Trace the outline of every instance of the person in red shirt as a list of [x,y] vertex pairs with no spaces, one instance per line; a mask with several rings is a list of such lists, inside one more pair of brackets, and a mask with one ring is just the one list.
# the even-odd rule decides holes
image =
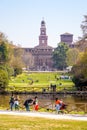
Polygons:
[[62,104],[61,103],[61,99],[60,101],[57,97],[55,100],[55,105],[57,113],[60,109]]
[[38,102],[38,97],[36,95],[33,102],[34,108],[34,110],[38,111],[39,107]]

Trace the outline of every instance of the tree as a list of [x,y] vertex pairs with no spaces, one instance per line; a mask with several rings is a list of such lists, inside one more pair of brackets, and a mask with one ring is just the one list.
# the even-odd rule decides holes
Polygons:
[[54,50],[53,55],[53,63],[54,61],[53,65],[54,67],[60,70],[61,70],[65,69],[67,65],[66,62],[66,52],[68,51],[68,47],[66,43],[59,43],[57,48]]
[[4,70],[0,69],[0,91],[4,91],[8,84],[8,80],[9,82],[8,77],[8,73]]
[[13,67],[14,73],[13,75],[16,76],[21,73],[22,73],[22,69],[24,66],[24,64],[22,58],[23,52],[21,48],[20,47],[16,47],[11,45],[10,48],[9,46],[11,56],[9,56],[9,64],[11,67],[12,69]]
[[73,78],[73,82],[74,82],[76,87],[78,88],[76,89],[83,90],[81,89],[85,86],[87,86],[87,48],[86,50],[83,54],[83,56],[82,54],[77,64],[73,66],[75,67],[72,68],[72,73],[74,74]]
[[18,74],[22,71],[22,67],[24,66],[22,59],[22,51],[21,47],[13,45],[13,43],[9,41],[8,40],[6,36],[2,33],[0,31],[0,64],[4,65],[5,70],[9,73],[8,74],[9,77],[14,74],[14,75]]
[[32,68],[34,65],[34,58],[31,53],[28,52],[27,54],[27,52],[23,54],[23,62],[24,62],[27,69]]
[[4,33],[0,32],[0,42],[4,41],[5,43],[9,41],[8,40]]
[[85,51],[85,48],[87,48],[87,15],[84,15],[84,21],[82,21],[81,27],[83,35],[82,34],[82,38],[81,36],[78,41],[75,43],[75,47],[78,49],[80,50],[78,51],[83,51],[81,52]]
[[0,44],[0,62],[1,64],[5,64],[7,62],[8,58],[8,52],[6,43],[3,41],[1,41]]
[[3,64],[5,65],[0,65],[0,70],[4,70],[7,74],[8,72],[8,77],[10,80],[10,78],[14,73],[14,72],[13,68],[8,65],[9,64]]
[[72,66],[76,64],[77,63],[79,54],[79,50],[75,48],[71,48],[67,51],[66,56],[67,54],[66,61],[68,66]]
[[82,22],[81,27],[83,34],[83,38],[87,38],[87,15],[84,15],[84,19],[86,19]]
[[74,76],[73,75],[73,79],[72,79],[75,84],[75,86],[76,86],[78,90],[83,90],[83,88],[86,88],[86,91],[87,89],[86,85],[87,87],[87,15],[84,15],[84,19],[86,19],[82,22],[81,26],[83,34],[82,38],[76,43],[76,47],[81,51],[79,55],[78,62],[73,66],[72,71],[72,72]]

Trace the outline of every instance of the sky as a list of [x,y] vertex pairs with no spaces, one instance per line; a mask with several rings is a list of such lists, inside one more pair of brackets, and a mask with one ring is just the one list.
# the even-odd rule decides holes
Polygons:
[[87,15],[87,0],[0,0],[0,32],[2,32],[7,36],[8,40],[13,42],[13,44],[18,45],[19,45],[22,47],[33,47],[39,44],[39,40],[38,38],[40,34],[40,32],[41,22],[43,18],[46,23],[46,30],[48,38],[48,45],[53,46],[51,47],[56,47],[60,41],[60,35],[66,32],[73,34],[73,38],[74,42],[78,40],[78,37],[82,36],[82,32],[81,27],[82,21],[84,21],[84,15]]

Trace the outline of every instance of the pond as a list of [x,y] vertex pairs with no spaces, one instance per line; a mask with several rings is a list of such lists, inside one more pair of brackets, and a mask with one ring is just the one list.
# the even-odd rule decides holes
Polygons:
[[[58,98],[63,100],[65,104],[67,104],[70,109],[78,109],[78,107],[82,105],[81,109],[79,109],[83,111],[87,110],[87,108],[86,110],[87,105],[84,107],[84,104],[87,104],[87,101],[87,100],[81,97],[78,97],[67,94],[60,94],[54,95],[50,94],[52,95],[46,94],[40,95],[36,94],[32,95],[34,94],[20,94],[18,95],[14,94],[15,99],[17,97],[19,98],[20,108],[23,108],[24,107],[23,104],[26,99],[31,98],[33,99],[35,96],[38,96],[39,104],[40,108],[46,108],[55,109],[55,98],[58,97]],[[0,95],[0,109],[9,110],[10,108],[9,109],[9,104],[10,96],[12,95],[7,94],[9,95]]]

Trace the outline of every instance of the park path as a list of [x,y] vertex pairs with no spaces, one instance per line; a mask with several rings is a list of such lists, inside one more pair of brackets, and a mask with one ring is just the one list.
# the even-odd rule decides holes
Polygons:
[[54,113],[42,112],[37,112],[33,111],[32,113],[32,111],[28,112],[20,111],[4,111],[0,110],[0,116],[1,114],[6,115],[11,115],[24,116],[35,117],[39,117],[51,119],[56,119],[63,120],[61,119],[66,120],[76,120],[87,121],[87,115],[83,115],[71,114],[73,115],[69,114],[58,114]]

